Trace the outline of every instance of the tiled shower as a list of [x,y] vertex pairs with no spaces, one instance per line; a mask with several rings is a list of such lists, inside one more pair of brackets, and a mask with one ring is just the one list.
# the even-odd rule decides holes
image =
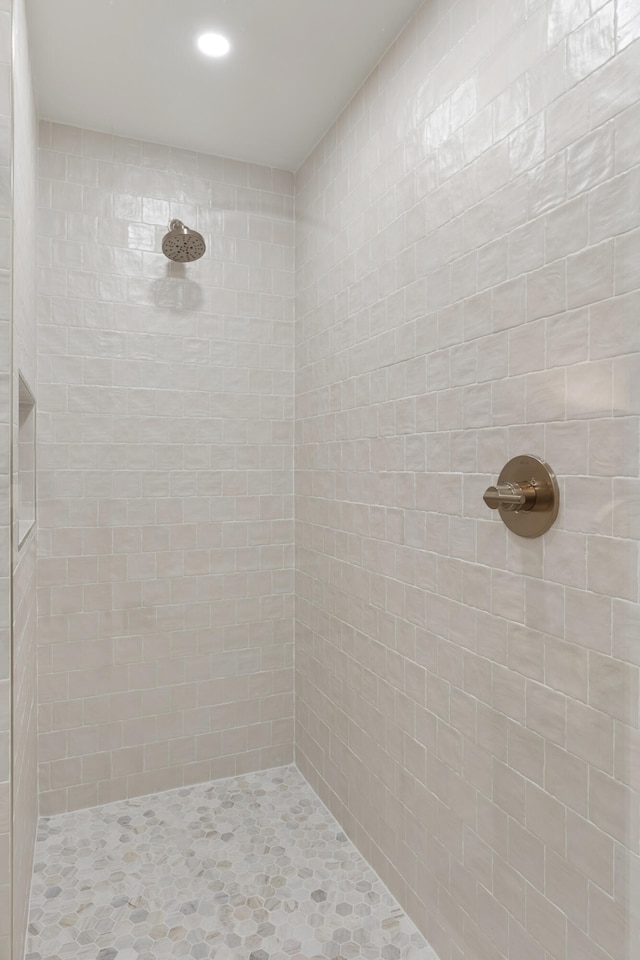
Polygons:
[[[174,812],[196,797],[205,835],[221,803],[239,804],[241,824],[223,834],[238,860],[197,847],[214,884],[235,883],[255,819],[245,793],[252,784],[275,823],[270,794],[291,783],[293,807],[281,814],[311,823],[289,865],[304,871],[305,846],[334,831],[318,860],[360,865],[336,916],[361,918],[366,937],[321,937],[238,944],[212,908],[203,911],[205,937],[193,956],[263,960],[278,957],[426,958],[422,934],[441,960],[636,960],[640,956],[639,511],[640,11],[631,0],[427,0],[299,170],[293,173],[43,121],[36,128],[22,0],[0,2],[0,959],[24,957],[37,814],[43,817],[37,851],[54,850],[49,867],[36,853],[33,892],[58,889],[54,866],[78,872],[74,855],[55,849],[56,831],[108,833],[119,817],[153,846],[173,831]],[[482,501],[510,457],[542,456],[558,476],[561,513],[549,533],[526,540],[511,533]],[[19,373],[37,402],[37,523],[25,537],[19,528]],[[194,265],[168,264],[159,247],[168,221],[177,216],[207,236],[208,254]],[[304,918],[326,916],[333,892],[300,874],[286,901]],[[82,958],[133,960],[145,950],[78,941]],[[154,954],[186,957],[187,931]],[[388,905],[386,935],[370,926],[381,901]],[[221,887],[202,892],[202,904],[230,894]],[[165,802],[168,829],[151,823]],[[179,918],[153,928],[192,929]]]

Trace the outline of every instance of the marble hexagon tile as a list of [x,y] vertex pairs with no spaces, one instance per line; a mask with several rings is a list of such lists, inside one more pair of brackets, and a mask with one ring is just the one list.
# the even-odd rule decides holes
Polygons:
[[157,960],[164,957],[227,960],[437,960],[436,956],[295,768],[286,767],[43,819],[39,825],[26,960]]

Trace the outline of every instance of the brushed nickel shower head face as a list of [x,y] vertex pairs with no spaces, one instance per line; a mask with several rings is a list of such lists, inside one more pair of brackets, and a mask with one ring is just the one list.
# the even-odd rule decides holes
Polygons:
[[169,224],[169,231],[162,240],[162,251],[169,260],[176,262],[190,262],[200,259],[206,251],[206,245],[204,239],[200,233],[187,227],[179,220],[172,220]]

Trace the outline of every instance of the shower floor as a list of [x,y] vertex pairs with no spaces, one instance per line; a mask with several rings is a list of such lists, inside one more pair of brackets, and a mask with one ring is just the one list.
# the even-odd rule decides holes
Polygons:
[[390,960],[438,960],[434,953],[295,768],[287,767],[41,819],[37,839],[26,960],[157,960],[164,957],[227,960],[347,960],[358,958]]

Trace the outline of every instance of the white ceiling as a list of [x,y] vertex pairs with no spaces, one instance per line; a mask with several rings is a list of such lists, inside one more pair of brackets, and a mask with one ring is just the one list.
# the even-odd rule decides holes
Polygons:
[[[130,137],[292,170],[296,170],[424,0],[27,0],[32,63],[40,117]],[[232,43],[232,53],[220,60],[207,59],[194,47],[197,34],[210,31],[225,33]]]

